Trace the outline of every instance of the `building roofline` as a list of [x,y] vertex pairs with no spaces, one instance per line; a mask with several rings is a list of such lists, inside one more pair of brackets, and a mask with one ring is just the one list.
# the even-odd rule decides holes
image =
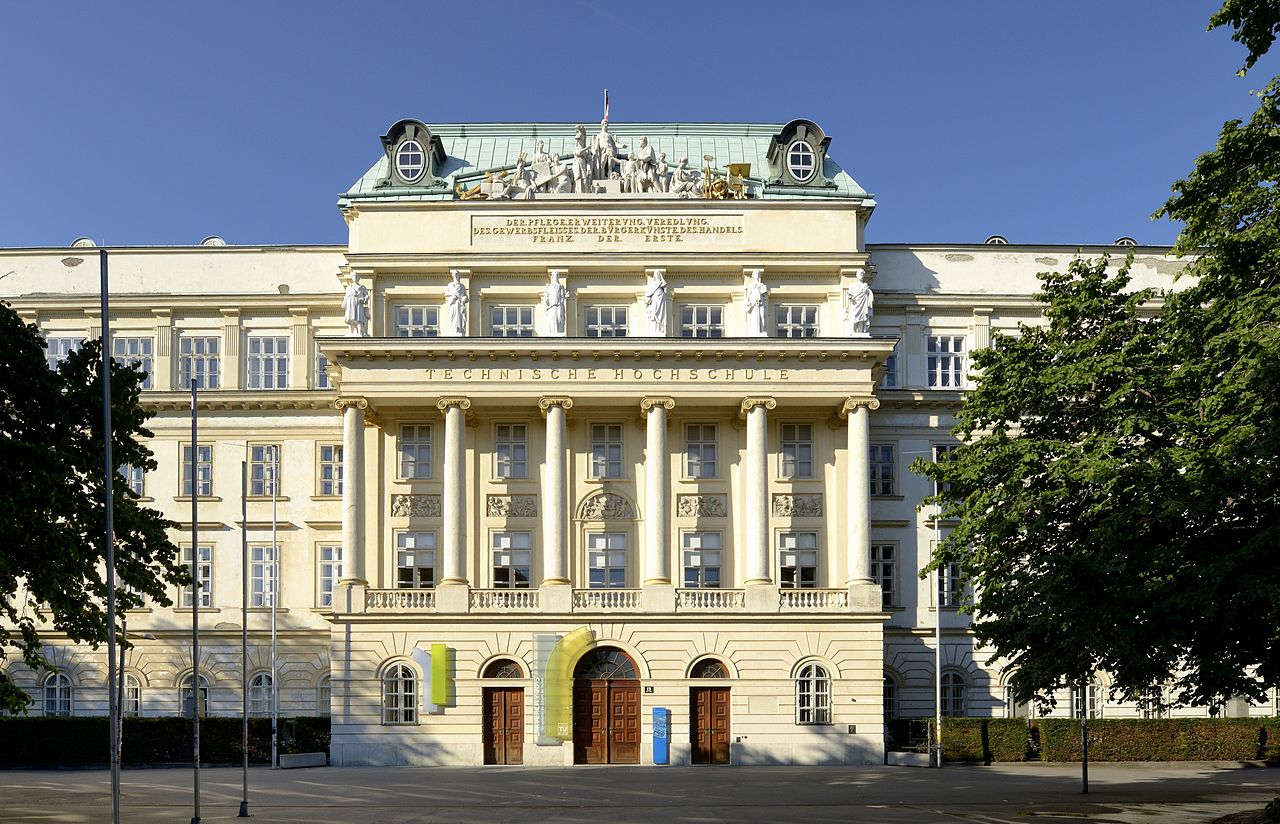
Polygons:
[[1078,250],[1124,252],[1131,250],[1138,252],[1156,252],[1168,255],[1172,250],[1172,245],[1162,245],[1140,244],[1133,246],[1120,246],[1110,243],[1022,243],[990,244],[982,242],[962,243],[896,243],[865,243],[867,251],[882,250],[910,250],[919,249],[937,251],[956,249],[970,250],[979,249],[995,252],[1004,251],[1019,251],[1028,252],[1040,250],[1061,252]]
[[174,245],[158,245],[133,245],[80,247],[58,246],[0,247],[0,254],[57,253],[73,256],[89,257],[102,250],[110,252],[164,252],[177,251],[204,252],[215,254],[234,252],[305,251],[347,251],[348,244],[262,244],[211,246],[196,244]]

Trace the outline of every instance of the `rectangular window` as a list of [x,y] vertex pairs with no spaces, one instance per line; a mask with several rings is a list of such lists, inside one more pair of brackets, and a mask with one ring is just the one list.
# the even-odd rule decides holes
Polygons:
[[249,449],[249,496],[254,497],[274,497],[279,495],[280,449],[279,444],[250,444]]
[[[938,463],[946,457],[950,453],[957,448],[957,444],[934,444],[932,447],[933,459],[934,463]],[[951,487],[951,483],[944,483],[940,485],[935,484],[934,490],[934,494],[950,493]]]
[[618,424],[593,424],[591,428],[591,478],[620,478],[622,474],[622,427]]
[[[200,546],[197,567],[201,608],[208,608],[212,606],[212,546]],[[188,609],[192,607],[192,587],[188,585],[180,588],[179,606]],[[183,569],[190,571],[192,564],[192,547],[184,546],[181,551]]]
[[687,532],[682,534],[682,550],[684,574],[683,586],[687,588],[719,588],[721,584],[722,556],[722,536],[720,532]]
[[147,373],[141,385],[141,389],[150,389],[152,385],[151,375],[152,371],[154,339],[149,337],[112,337],[112,354],[115,361],[132,366],[140,366]]
[[723,338],[723,308],[718,306],[683,306],[680,311],[681,328],[680,336],[686,338]]
[[927,362],[928,384],[929,388],[963,388],[965,381],[965,340],[963,336],[931,336],[927,336]]
[[[212,496],[212,446],[207,444],[198,444],[196,448],[195,461],[196,495],[203,497]],[[182,444],[181,493],[183,497],[192,497],[192,450],[190,444]]]
[[85,340],[83,337],[48,337],[46,341],[46,361],[49,369],[55,369],[58,363],[73,351],[78,350]]
[[780,588],[813,588],[817,587],[818,543],[818,536],[816,532],[791,532],[779,534],[778,540],[780,569],[779,584]]
[[333,603],[333,591],[335,583],[342,578],[342,545],[317,545],[317,583],[318,589],[317,606],[322,607],[331,607]]
[[279,549],[270,545],[250,545],[250,607],[267,608],[274,606],[278,589],[277,584],[279,577]]
[[343,489],[343,446],[336,444],[320,444],[318,450],[318,495],[328,497],[334,497],[342,495]]
[[715,424],[686,424],[685,475],[689,478],[714,478],[717,474],[717,428]]
[[626,588],[627,548],[627,534],[610,532],[608,533],[592,533],[587,535],[588,555],[588,588]]
[[627,306],[592,306],[585,309],[585,336],[592,338],[617,337],[626,337],[628,330],[628,321]]
[[288,337],[273,337],[251,336],[248,340],[247,365],[248,389],[273,390],[281,390],[287,388],[288,372]]
[[118,470],[123,479],[127,487],[136,497],[144,497],[144,485],[145,473],[143,467],[137,467],[123,463]]
[[315,372],[314,387],[317,389],[329,389],[333,388],[327,370],[329,362],[316,345],[314,364]]
[[895,488],[895,444],[873,443],[870,446],[870,494],[874,496],[890,496],[894,494]]
[[219,337],[203,336],[181,336],[179,340],[179,389],[189,390],[192,380],[195,380],[197,389],[219,389],[219,353],[220,341]]
[[400,426],[398,446],[400,477],[404,479],[428,479],[432,477],[432,426],[424,424],[410,424]]
[[781,478],[813,478],[813,430],[811,424],[781,424]]
[[435,532],[419,532],[401,531],[395,533],[397,574],[396,583],[397,588],[430,588],[434,586],[434,560],[436,545]]
[[896,585],[897,563],[897,549],[895,544],[873,544],[870,548],[870,575],[873,581],[879,584],[882,592],[882,608],[887,609],[897,606],[897,589]]
[[492,534],[493,566],[493,587],[501,589],[530,588],[530,582],[532,547],[532,538],[530,532],[498,532]]
[[496,424],[495,429],[495,477],[505,479],[521,479],[527,477],[527,427],[523,424]]
[[957,608],[961,605],[962,585],[960,566],[958,562],[950,562],[940,567],[937,571],[938,591],[938,602],[944,608]]
[[439,308],[435,306],[401,306],[396,308],[395,319],[395,337],[415,337],[422,338],[439,336]]
[[894,350],[886,359],[884,366],[884,370],[881,382],[881,387],[885,389],[896,389],[900,387],[900,380],[898,370],[898,349],[896,343]]
[[802,306],[777,306],[775,313],[776,325],[777,329],[776,336],[782,338],[813,338],[818,336],[817,306],[809,305]]
[[491,306],[489,309],[490,335],[496,337],[533,337],[533,308],[529,306]]

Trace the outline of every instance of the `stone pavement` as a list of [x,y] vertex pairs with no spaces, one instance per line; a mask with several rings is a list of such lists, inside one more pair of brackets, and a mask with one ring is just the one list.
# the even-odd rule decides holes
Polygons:
[[[1280,769],[1230,764],[1096,765],[1091,768],[1091,794],[1081,795],[1078,766],[1020,765],[946,768],[942,771],[899,767],[714,767],[692,768],[615,767],[537,768],[320,768],[277,771],[255,768],[250,773],[250,811],[254,821],[317,824],[509,822],[688,822],[867,822],[892,824],[1052,822],[1191,824],[1261,807],[1280,790]],[[0,771],[0,821],[69,824],[110,821],[109,777],[105,771]],[[123,774],[124,822],[188,822],[191,817],[191,769],[127,769]],[[202,822],[236,822],[242,778],[237,768],[204,768],[202,772]]]

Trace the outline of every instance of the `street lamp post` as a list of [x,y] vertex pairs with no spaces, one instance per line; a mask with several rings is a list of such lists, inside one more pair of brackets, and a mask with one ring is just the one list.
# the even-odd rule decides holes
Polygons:
[[113,824],[119,824],[121,800],[120,771],[121,709],[117,699],[116,679],[124,675],[116,667],[116,618],[113,479],[115,470],[112,454],[111,363],[112,353],[108,289],[109,282],[108,253],[106,249],[100,249],[100,304],[102,320],[102,393],[106,570],[107,607],[108,681],[108,705],[110,722],[110,763]]
[[239,809],[238,817],[249,817],[248,798],[249,729],[248,632],[247,628],[249,597],[249,558],[247,532],[248,528],[247,513],[248,479],[247,462],[242,460],[242,519],[241,523],[242,553],[242,651],[242,798]]
[[277,769],[279,765],[278,756],[278,673],[277,646],[277,605],[279,582],[279,566],[277,532],[277,518],[279,445],[271,445],[272,542],[271,557],[271,603],[270,622],[271,644],[271,690],[270,694],[271,738],[271,769]]
[[194,375],[190,382],[191,402],[191,487],[192,593],[192,650],[193,722],[193,813],[190,824],[200,824],[200,716],[201,710],[199,660],[199,613],[202,597],[202,586],[199,573],[198,514],[199,486],[198,480],[197,381]]

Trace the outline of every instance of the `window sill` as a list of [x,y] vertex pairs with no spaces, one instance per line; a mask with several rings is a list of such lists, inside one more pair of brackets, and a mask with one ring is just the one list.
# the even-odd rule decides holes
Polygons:
[[131,608],[124,611],[126,615],[133,614],[143,614],[152,613],[154,610],[150,607],[138,607],[136,608]]
[[877,495],[873,494],[870,496],[872,501],[904,501],[905,497],[901,495]]
[[[211,495],[207,496],[202,495],[197,497],[197,502],[221,502],[223,499],[219,496],[215,496]],[[176,502],[192,502],[192,496],[176,496],[172,499]]]
[[[333,495],[314,495],[310,496],[310,500],[320,502],[339,501],[343,498],[341,494],[337,494]],[[283,497],[276,500],[285,500]]]
[[273,501],[280,502],[289,502],[291,497],[282,495],[273,496],[267,495],[249,495],[244,498],[250,502],[269,502]]
[[814,476],[804,476],[782,477],[780,476],[773,479],[773,483],[785,485],[812,483],[821,483],[820,479]]
[[310,608],[310,612],[314,614],[328,615],[333,613],[333,606],[318,606]]
[[523,484],[532,484],[531,480],[527,475],[522,477],[499,477],[495,476],[489,479],[489,484],[495,486],[517,486]]
[[134,497],[133,500],[145,503],[154,502],[155,499],[152,497],[143,495]]
[[[212,607],[202,607],[197,611],[201,614],[214,613],[220,613],[222,608]],[[176,606],[172,608],[172,612],[179,613],[188,614],[192,611],[190,607],[178,607]]]
[[676,479],[677,483],[688,485],[695,485],[721,483],[725,483],[726,479],[716,475],[712,476],[696,477],[683,476]]
[[[272,612],[272,607],[252,606],[247,608],[247,612],[252,613],[259,613],[268,614]],[[283,607],[277,607],[274,611],[277,614],[288,613],[290,608]]]
[[582,483],[601,485],[612,483],[623,483],[623,477],[587,477],[582,479]]

